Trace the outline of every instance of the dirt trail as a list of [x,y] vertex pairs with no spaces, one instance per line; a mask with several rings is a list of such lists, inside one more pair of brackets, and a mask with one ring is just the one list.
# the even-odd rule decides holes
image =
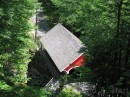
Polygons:
[[[40,10],[37,10],[37,18],[35,14],[31,19],[31,21],[35,24],[33,25],[37,25],[38,29],[37,34],[37,36],[41,36],[40,37],[44,35],[46,32],[50,30],[49,26],[47,22],[47,18],[42,9],[38,9]],[[35,31],[31,32],[35,35]],[[36,21],[37,19],[37,23]]]

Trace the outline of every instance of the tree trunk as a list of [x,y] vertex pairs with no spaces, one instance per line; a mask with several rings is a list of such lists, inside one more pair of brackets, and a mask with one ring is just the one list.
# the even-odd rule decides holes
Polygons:
[[[130,31],[129,33],[128,44],[127,45],[126,52],[125,65],[125,72],[127,72],[128,68],[128,63],[130,51],[129,48],[130,50]],[[124,87],[127,88],[127,76],[125,76],[124,81]]]
[[117,3],[118,10],[117,11],[117,29],[115,37],[115,47],[114,60],[114,67],[115,71],[114,75],[115,73],[114,77],[114,81],[115,83],[117,79],[118,81],[119,77],[120,71],[119,67],[120,69],[121,57],[120,48],[119,44],[121,44],[119,42],[120,30],[121,14],[122,8],[122,4],[123,4],[122,0],[118,0]]

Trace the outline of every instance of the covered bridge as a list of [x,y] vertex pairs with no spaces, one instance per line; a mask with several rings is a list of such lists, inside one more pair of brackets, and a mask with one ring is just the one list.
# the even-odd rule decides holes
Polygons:
[[59,72],[63,72],[64,71],[68,74],[70,70],[77,67],[85,65],[84,64],[85,58],[83,54],[84,53],[79,52],[82,47],[84,46],[80,40],[68,30],[60,24],[58,24],[49,31],[42,37],[41,36],[41,40],[40,40],[48,54],[52,60],[59,71]]

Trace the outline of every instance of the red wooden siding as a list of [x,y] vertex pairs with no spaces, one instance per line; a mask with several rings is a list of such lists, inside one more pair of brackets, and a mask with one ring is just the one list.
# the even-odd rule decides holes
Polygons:
[[66,68],[63,70],[67,72],[68,75],[69,73],[69,71],[74,68],[79,67],[84,65],[85,60],[85,56],[83,55],[80,56],[80,57],[71,64]]

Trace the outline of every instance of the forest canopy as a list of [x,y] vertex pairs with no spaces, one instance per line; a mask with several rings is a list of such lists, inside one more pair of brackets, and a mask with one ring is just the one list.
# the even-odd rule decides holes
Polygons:
[[[130,93],[130,32],[130,1],[128,0],[68,0],[38,0],[42,5],[44,12],[47,16],[48,21],[51,26],[57,23],[61,23],[67,27],[70,31],[83,41],[87,48],[84,48],[83,51],[85,53],[87,61],[86,65],[82,68],[76,69],[81,72],[78,76],[80,81],[86,81],[91,83],[96,86],[96,90],[95,97],[97,97],[98,93],[104,89],[106,94],[117,94],[117,90],[123,90],[122,95],[129,97]],[[35,47],[34,39],[33,41],[30,33],[33,26],[29,20],[36,13],[36,9],[40,6],[37,0],[0,0],[0,96],[5,97],[13,96],[16,97],[25,97],[26,95],[33,97],[49,97],[51,93],[43,89],[34,87],[30,87],[26,84],[28,79],[27,74],[28,65],[33,54],[29,51],[34,51]],[[70,90],[64,90],[58,95],[66,95],[63,91],[68,92],[68,95],[71,95]],[[76,95],[80,97],[80,93]],[[32,93],[29,95],[28,92]]]
[[[29,20],[35,12],[36,8],[38,7],[38,3],[37,0],[0,0],[0,97],[11,97],[9,96],[18,97],[26,97],[24,96],[26,95],[22,96],[22,92],[20,93],[21,89],[22,90],[24,91],[24,87],[20,87],[21,85],[25,85],[26,84],[28,79],[27,76],[28,63],[30,62],[30,58],[32,55],[30,51],[32,50],[33,51],[35,47],[35,45],[34,41],[31,36],[31,30],[33,27],[33,26]],[[26,88],[25,90],[27,91],[28,89]],[[34,97],[38,97],[40,96],[36,96]],[[32,89],[31,87],[30,90]]]
[[[130,82],[129,83],[130,75],[129,77],[130,71],[130,20],[130,1],[128,0],[81,0],[48,0],[50,1],[43,0],[39,0],[44,3],[43,4],[43,8],[48,16],[49,21],[54,21],[52,22],[57,23],[59,22],[63,24],[68,28],[78,37],[86,44],[87,50],[85,50],[86,54],[87,64],[87,68],[91,69],[94,74],[95,75],[90,75],[95,77],[91,79],[92,84],[93,83],[98,83],[99,87],[103,87],[110,93],[115,90],[121,89],[127,90],[128,93]],[[87,76],[83,76],[86,77],[87,79]]]

